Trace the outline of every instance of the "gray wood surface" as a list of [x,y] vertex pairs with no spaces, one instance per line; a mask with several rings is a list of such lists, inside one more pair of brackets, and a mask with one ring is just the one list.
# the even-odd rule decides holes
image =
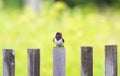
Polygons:
[[93,51],[92,47],[87,46],[83,46],[82,48],[81,46],[81,76],[93,76]]
[[40,12],[41,1],[42,2],[41,0],[25,0],[25,2],[26,6],[30,8],[32,11],[38,15]]
[[106,45],[105,48],[105,75],[108,76],[117,76],[117,45]]
[[28,49],[28,76],[40,76],[40,50],[38,49]]
[[15,76],[15,59],[14,54],[16,52],[11,49],[3,49],[3,76]]
[[53,76],[66,76],[66,52],[65,48],[54,48],[53,51]]

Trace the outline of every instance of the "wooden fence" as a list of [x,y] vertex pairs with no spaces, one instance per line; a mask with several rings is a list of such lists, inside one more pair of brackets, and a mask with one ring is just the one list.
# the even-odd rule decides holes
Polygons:
[[[105,48],[105,76],[117,76],[117,45],[106,45]],[[53,51],[53,76],[66,76],[66,52],[65,48],[54,48]],[[81,76],[93,76],[93,47],[87,46],[82,46],[80,52],[81,50]],[[38,49],[28,49],[28,70],[29,76],[40,76],[40,50]],[[14,53],[15,51],[11,49],[3,49],[3,76],[15,76],[15,57]]]

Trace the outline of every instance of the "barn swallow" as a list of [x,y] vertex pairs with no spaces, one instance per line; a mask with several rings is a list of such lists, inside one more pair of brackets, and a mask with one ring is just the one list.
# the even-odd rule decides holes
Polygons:
[[53,40],[53,41],[56,45],[56,47],[64,47],[63,42],[64,44],[64,39],[62,37],[62,33],[61,32],[57,32]]

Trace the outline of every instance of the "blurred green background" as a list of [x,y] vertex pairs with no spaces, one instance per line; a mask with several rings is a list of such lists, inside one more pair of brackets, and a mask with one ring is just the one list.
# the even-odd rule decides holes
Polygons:
[[[43,0],[38,2],[37,1],[38,0],[4,0],[0,0],[0,46],[1,50],[5,48],[10,48],[16,50],[16,76],[27,76],[28,74],[27,53],[27,49],[30,48],[40,48],[41,52],[41,76],[53,76],[53,52],[52,50],[54,46],[55,46],[53,42],[53,38],[55,35],[55,33],[59,31],[63,33],[63,36],[65,40],[66,54],[66,76],[80,76],[80,66],[81,62],[80,55],[80,47],[83,46],[92,46],[94,47],[93,64],[93,71],[94,76],[105,76],[105,59],[104,46],[107,45],[118,45],[118,63],[119,65],[120,63],[120,58],[119,60],[120,55],[119,50],[120,50],[119,45],[120,47],[120,11],[119,6],[120,0],[58,0]],[[0,53],[0,75],[2,75],[2,50]],[[118,64],[118,71],[120,67]],[[29,3],[30,1],[34,1],[34,2]],[[120,76],[120,72],[119,70],[118,73]],[[36,1],[36,3],[34,4],[35,1]],[[39,5],[41,6],[36,6]]]

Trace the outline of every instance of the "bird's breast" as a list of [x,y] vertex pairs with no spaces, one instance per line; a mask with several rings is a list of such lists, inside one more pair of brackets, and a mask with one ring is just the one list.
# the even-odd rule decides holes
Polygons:
[[61,38],[60,40],[54,39],[55,44],[58,45],[63,45],[63,40]]

